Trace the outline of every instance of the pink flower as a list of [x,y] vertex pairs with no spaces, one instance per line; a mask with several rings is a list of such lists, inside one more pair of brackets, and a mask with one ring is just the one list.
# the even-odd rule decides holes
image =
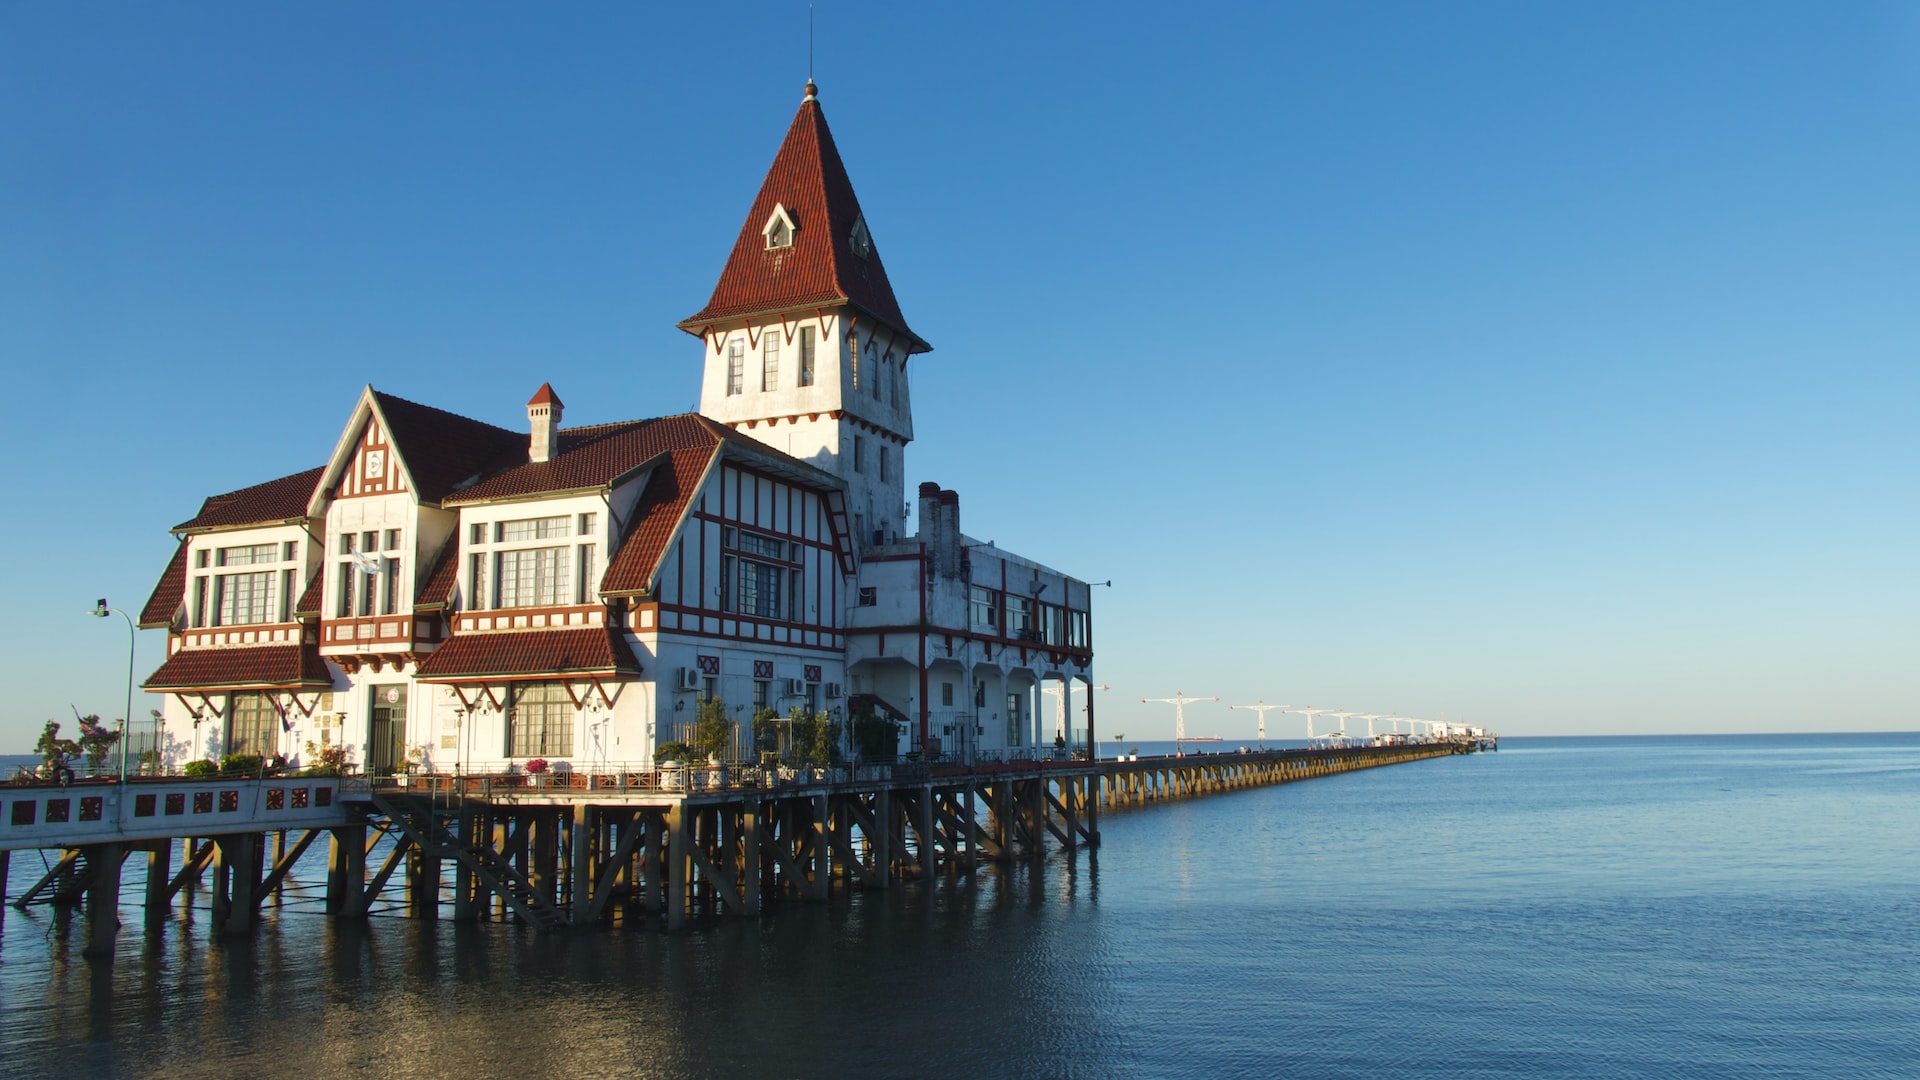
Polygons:
[[543,758],[535,758],[527,761],[525,765],[526,771],[531,774],[537,774],[544,773],[549,767],[549,762]]

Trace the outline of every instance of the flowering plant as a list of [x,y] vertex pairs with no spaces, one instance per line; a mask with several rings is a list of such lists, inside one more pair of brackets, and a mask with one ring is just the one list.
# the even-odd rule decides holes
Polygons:
[[540,774],[546,772],[549,767],[549,763],[546,759],[537,757],[527,761],[525,764],[526,771],[531,774]]

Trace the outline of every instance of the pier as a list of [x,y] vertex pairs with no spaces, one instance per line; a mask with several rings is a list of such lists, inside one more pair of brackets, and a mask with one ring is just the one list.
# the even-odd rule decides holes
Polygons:
[[[875,889],[1099,846],[1099,814],[1485,749],[1485,742],[1459,740],[1102,760],[1015,760],[944,766],[916,762],[806,770],[719,766],[636,772],[577,772],[556,777],[413,777],[405,784],[344,777],[145,778],[122,782],[0,786],[0,899],[19,910],[35,904],[85,906],[89,954],[110,955],[120,923],[121,883],[127,858],[145,855],[144,924],[163,925],[179,897],[208,888],[216,932],[242,935],[256,924],[261,906],[317,841],[328,843],[325,912],[336,919],[362,918],[384,897],[414,918],[521,922],[544,930],[604,926],[680,929],[703,918],[758,915],[772,903],[827,899],[834,890]],[[8,888],[11,853],[23,849],[46,853],[49,869],[18,894]]]

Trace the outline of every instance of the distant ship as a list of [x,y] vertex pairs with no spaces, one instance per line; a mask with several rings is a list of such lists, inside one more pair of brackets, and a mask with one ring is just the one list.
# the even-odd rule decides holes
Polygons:
[[1198,743],[1215,743],[1224,741],[1222,737],[1214,736],[1191,736],[1179,741]]

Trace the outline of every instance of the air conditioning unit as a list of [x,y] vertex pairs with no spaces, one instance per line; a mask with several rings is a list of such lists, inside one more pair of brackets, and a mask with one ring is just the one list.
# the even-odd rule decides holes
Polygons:
[[837,699],[841,697],[842,689],[840,684],[832,682],[826,682],[824,686],[825,697],[829,699]]
[[783,693],[787,696],[799,696],[804,693],[803,683],[800,679],[792,678],[783,679]]
[[700,683],[700,673],[698,669],[693,667],[680,667],[677,689],[683,691],[698,690]]

